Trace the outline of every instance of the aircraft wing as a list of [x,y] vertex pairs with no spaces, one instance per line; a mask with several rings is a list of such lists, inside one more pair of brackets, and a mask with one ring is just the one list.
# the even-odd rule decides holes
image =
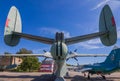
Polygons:
[[74,54],[70,54],[67,56],[67,60],[68,59],[76,57],[107,57],[109,55],[105,54],[82,54],[72,53]]
[[3,55],[0,54],[0,57],[21,57],[32,56],[39,57],[43,57],[52,58],[52,57],[49,52],[48,53],[42,54],[3,54],[5,55],[1,54]]
[[91,68],[84,68],[80,70],[78,71],[80,72],[84,72],[82,73],[87,72],[93,69]]

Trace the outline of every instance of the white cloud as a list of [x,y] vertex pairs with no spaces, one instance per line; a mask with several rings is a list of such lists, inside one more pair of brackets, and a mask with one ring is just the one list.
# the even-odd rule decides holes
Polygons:
[[79,48],[82,47],[84,49],[97,49],[105,47],[100,45],[101,43],[100,39],[93,39],[88,41],[87,41],[76,44],[75,43],[75,48]]
[[93,10],[97,9],[109,2],[111,0],[103,0],[102,2],[98,4],[93,8],[91,9]]
[[45,47],[43,48],[35,49],[31,50],[34,51],[32,52],[36,54],[43,53],[45,52],[43,50],[47,51],[50,50],[49,47]]
[[110,1],[109,4],[111,6],[112,10],[118,10],[120,7],[120,0],[112,0],[114,1]]
[[84,48],[87,49],[96,49],[103,48],[101,46],[92,44],[84,43],[79,44]]
[[118,39],[120,39],[120,28],[118,28],[117,35]]
[[100,44],[101,43],[100,39],[92,39],[94,40],[90,40],[86,43],[91,44]]
[[37,54],[43,52],[43,48],[41,49],[35,49],[31,50],[33,51],[33,53]]
[[44,27],[39,30],[41,31],[45,34],[55,34],[57,32],[63,32],[65,37],[66,38],[67,38],[71,37],[69,32],[66,31],[53,28],[50,28]]
[[93,8],[90,10],[95,10],[107,4],[109,4],[113,10],[115,10],[119,8],[120,6],[120,0],[102,0],[101,3],[98,4]]

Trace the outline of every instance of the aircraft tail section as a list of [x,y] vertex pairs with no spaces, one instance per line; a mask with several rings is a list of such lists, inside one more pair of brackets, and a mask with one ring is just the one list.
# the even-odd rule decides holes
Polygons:
[[107,63],[112,64],[119,66],[120,68],[120,48],[116,48],[118,49],[113,49],[110,53],[108,57],[106,59],[104,63],[109,64]]
[[37,36],[32,35],[23,33],[21,33],[22,31],[22,25],[21,18],[20,14],[18,10],[15,6],[12,6],[10,9],[9,13],[7,17],[5,26],[4,37],[4,41],[7,45],[12,46],[16,46],[19,42],[21,37],[22,38],[23,38],[31,40],[40,42],[48,44],[53,44],[54,40],[49,38]]
[[114,17],[110,8],[108,5],[105,5],[102,10],[100,15],[99,26],[99,32],[86,35],[80,36],[78,36],[70,38],[65,39],[65,43],[68,45],[84,41],[99,37],[100,37],[100,38],[102,42],[105,46],[110,46],[116,43],[117,37],[116,29],[116,25],[115,22]]
[[110,46],[116,43],[117,37],[116,26],[115,22],[114,17],[110,8],[108,5],[105,5],[101,12],[100,16],[99,25],[99,32],[108,31],[108,33],[104,35],[101,35],[100,38],[103,44],[107,46]]
[[[62,35],[62,40],[64,40],[64,42],[68,45],[73,44],[84,41],[99,37],[100,37],[101,40],[103,44],[107,46],[111,46],[111,45],[115,44],[117,39],[116,26],[115,22],[114,17],[109,6],[107,5],[105,5],[101,12],[100,16],[99,27],[99,32],[94,33],[81,36],[72,37],[70,38],[66,38],[65,41],[63,36]],[[55,41],[55,39],[48,38],[44,37],[29,35],[30,34],[21,33],[22,31],[22,26],[20,14],[18,10],[14,5],[10,10],[6,21],[4,36],[4,40],[7,45],[12,46],[16,46],[19,42],[20,38],[23,38],[31,40],[40,42],[48,44],[53,44]]]

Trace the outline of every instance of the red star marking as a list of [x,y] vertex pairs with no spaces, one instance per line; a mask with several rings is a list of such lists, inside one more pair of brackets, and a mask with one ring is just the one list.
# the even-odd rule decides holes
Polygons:
[[5,27],[9,27],[8,26],[10,19],[7,19],[6,22]]
[[115,23],[115,20],[113,16],[112,19],[112,26],[113,26],[117,25]]

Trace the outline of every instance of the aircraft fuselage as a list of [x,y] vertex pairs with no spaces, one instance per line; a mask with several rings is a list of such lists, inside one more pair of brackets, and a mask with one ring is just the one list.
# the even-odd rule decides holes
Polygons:
[[66,57],[68,53],[67,54],[68,50],[67,47],[65,43],[61,42],[57,41],[59,42],[56,42],[52,45],[51,50],[51,55],[52,55],[54,60],[66,60]]
[[51,54],[54,60],[55,60],[56,68],[56,72],[55,73],[57,77],[63,77],[65,75],[66,71],[66,57],[68,53],[68,49],[66,44],[64,42],[64,37],[63,33],[56,33],[56,39],[54,43],[51,47]]
[[51,47],[51,55],[52,55],[54,60],[66,60],[66,57],[68,53],[68,49],[67,46],[64,41],[64,34],[63,33],[59,33],[57,32],[56,34],[55,41]]

